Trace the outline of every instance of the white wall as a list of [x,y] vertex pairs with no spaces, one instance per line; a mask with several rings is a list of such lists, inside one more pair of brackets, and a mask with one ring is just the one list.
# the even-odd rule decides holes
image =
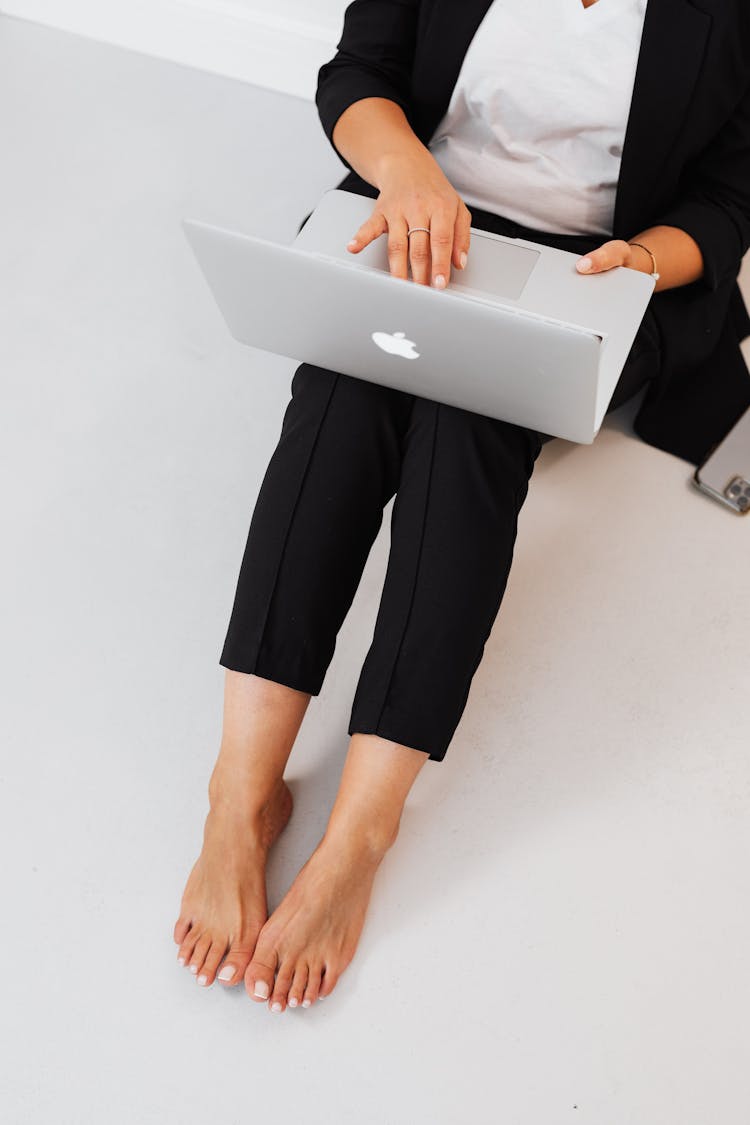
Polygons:
[[146,53],[310,99],[314,94],[319,66],[333,55],[341,30],[346,0],[0,0],[0,13],[35,21]]
[[[334,24],[341,19],[345,5],[341,0],[235,0],[236,6],[257,12],[263,12],[281,14],[288,18],[295,18],[305,21],[309,20],[326,22]],[[222,7],[221,0],[213,2],[206,0],[207,4],[214,7]]]

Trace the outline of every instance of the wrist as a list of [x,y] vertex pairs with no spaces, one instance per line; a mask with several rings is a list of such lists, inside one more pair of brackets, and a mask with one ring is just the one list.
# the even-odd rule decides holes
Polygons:
[[628,241],[629,250],[627,262],[625,264],[630,268],[636,269],[652,276],[658,281],[658,274],[655,256],[643,245],[636,241],[632,242]]
[[404,143],[384,150],[378,156],[373,169],[373,185],[383,191],[383,184],[392,176],[402,173],[405,166],[409,163],[421,161],[427,156],[433,159],[427,148],[414,138],[405,140]]
[[628,243],[630,248],[628,257],[627,266],[640,271],[649,273],[652,272],[652,262],[649,254],[640,246]]

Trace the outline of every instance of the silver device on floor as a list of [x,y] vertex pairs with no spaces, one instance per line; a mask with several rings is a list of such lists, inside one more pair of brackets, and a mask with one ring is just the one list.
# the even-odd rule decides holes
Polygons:
[[709,496],[740,514],[747,514],[750,509],[750,409],[748,409],[740,417],[724,438],[710,450],[708,455],[696,469],[691,479],[696,486]]
[[466,270],[454,270],[444,291],[390,275],[385,235],[355,255],[345,249],[350,237],[372,213],[373,199],[333,188],[325,193],[292,244],[282,244],[186,218],[182,226],[233,337],[246,344],[581,443],[592,443],[599,429],[654,288],[652,276],[623,266],[587,277],[574,268],[580,255],[524,240],[473,229]]

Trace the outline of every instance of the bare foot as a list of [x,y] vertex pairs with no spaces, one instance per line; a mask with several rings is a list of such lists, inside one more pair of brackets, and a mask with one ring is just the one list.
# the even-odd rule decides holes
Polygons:
[[308,1007],[320,996],[329,995],[343,971],[353,958],[364,923],[375,875],[387,847],[375,848],[350,837],[345,840],[324,838],[300,871],[283,899],[262,928],[250,963],[245,973],[245,987],[252,999],[267,1000],[271,1011],[283,1011],[287,1005]]
[[248,966],[259,934],[268,916],[265,877],[266,860],[269,849],[290,818],[293,803],[291,793],[284,781],[279,779],[267,803],[254,811],[234,794],[213,800],[205,824],[203,849],[189,876],[182,900],[180,914],[174,929],[174,940],[179,945],[178,962],[188,966],[201,986],[213,984],[220,962],[225,961],[218,978],[227,985],[237,984]]

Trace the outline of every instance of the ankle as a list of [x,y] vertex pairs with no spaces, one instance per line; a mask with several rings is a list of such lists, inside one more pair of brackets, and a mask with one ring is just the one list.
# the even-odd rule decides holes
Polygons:
[[340,813],[332,812],[321,843],[326,847],[330,846],[340,853],[355,855],[360,858],[368,858],[375,862],[379,862],[393,845],[398,835],[400,820],[393,824],[387,824],[367,816],[358,816],[352,813]]
[[212,810],[218,813],[240,814],[244,817],[261,818],[277,798],[284,779],[277,776],[257,776],[250,772],[224,768],[218,762],[209,778],[208,789],[209,803]]

